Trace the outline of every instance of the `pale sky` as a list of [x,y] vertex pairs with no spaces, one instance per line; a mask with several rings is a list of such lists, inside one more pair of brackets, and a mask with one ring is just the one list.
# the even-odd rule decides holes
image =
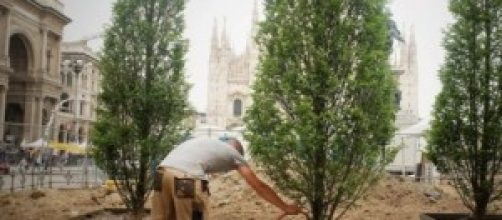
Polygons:
[[[209,51],[212,28],[216,20],[221,31],[224,18],[226,18],[226,29],[232,41],[233,46],[237,52],[243,51],[251,28],[251,17],[254,0],[189,0],[186,6],[186,26],[185,35],[191,44],[186,59],[186,72],[188,81],[193,85],[189,99],[193,106],[200,112],[205,112],[207,103],[207,80]],[[419,72],[419,113],[422,118],[428,118],[436,95],[440,89],[440,84],[437,76],[437,72],[443,60],[444,52],[441,46],[443,31],[452,20],[447,8],[448,0],[390,0],[390,7],[399,28],[405,28],[405,33],[409,34],[410,27],[414,26],[417,43]],[[110,24],[111,11],[114,0],[61,0],[65,5],[65,12],[73,21],[65,28],[64,41],[78,40],[102,32],[104,26]],[[102,45],[101,40],[94,40],[89,42],[93,48],[98,49]]]

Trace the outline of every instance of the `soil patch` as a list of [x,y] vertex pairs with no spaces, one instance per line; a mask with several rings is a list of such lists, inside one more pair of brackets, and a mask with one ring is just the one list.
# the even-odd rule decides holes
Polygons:
[[[385,178],[375,187],[369,193],[366,197],[357,202],[354,208],[348,211],[344,219],[351,220],[376,220],[381,219],[394,220],[419,219],[420,213],[437,213],[468,212],[452,187],[445,184],[434,187],[428,184],[417,183],[412,180],[389,176]],[[109,193],[102,189],[44,189],[42,190],[16,192],[12,194],[4,192],[0,196],[0,219],[6,220],[33,219],[73,219],[88,215],[89,219],[123,219],[125,215],[115,213],[109,210],[125,207],[117,193]],[[259,220],[276,219],[280,211],[257,196],[253,191],[235,171],[224,175],[215,176],[210,183],[211,194],[210,203],[210,219],[219,220],[232,220],[236,219]],[[502,202],[498,202],[489,207],[492,212],[501,213],[502,207]],[[285,219],[305,219],[300,216],[293,216]],[[151,207],[150,202],[146,202],[146,209]]]

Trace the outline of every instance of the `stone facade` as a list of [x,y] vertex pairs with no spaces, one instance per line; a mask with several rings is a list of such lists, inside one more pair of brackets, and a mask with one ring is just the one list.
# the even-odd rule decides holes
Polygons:
[[[230,46],[230,42],[225,30],[225,25],[219,38],[218,29],[215,24],[213,29],[209,66],[207,124],[223,129],[231,129],[235,127],[239,127],[243,125],[242,118],[246,108],[251,105],[251,86],[255,78],[255,70],[258,60],[258,48],[251,36],[249,37],[246,49],[244,53],[236,55]],[[418,69],[416,43],[413,31],[405,42],[396,42],[394,52],[391,56],[392,68],[398,84],[398,91],[396,91],[396,99],[399,110],[396,116],[396,126],[401,129],[414,125],[419,121],[418,112]],[[258,16],[256,5],[253,12],[253,28],[251,32],[253,37],[256,33],[256,24]]]
[[414,30],[412,27],[409,37],[405,34],[406,42],[396,42],[391,58],[391,62],[398,86],[396,93],[396,101],[399,106],[399,110],[396,115],[396,125],[397,131],[390,144],[390,147],[396,147],[400,148],[393,161],[387,168],[388,171],[401,174],[416,174],[417,164],[421,162],[422,152],[424,146],[424,142],[421,138],[421,134],[414,132],[416,126],[422,126],[423,122],[420,121],[418,109],[418,73],[417,50]]
[[62,13],[62,3],[57,0],[1,0],[0,5],[0,132],[2,139],[19,144],[22,140],[29,142],[40,138],[42,134],[51,110],[58,102],[62,88],[60,82],[61,42],[63,29],[71,20]]
[[395,42],[398,44],[394,47],[394,51],[391,57],[391,62],[395,77],[398,84],[398,91],[396,91],[396,100],[399,107],[396,117],[396,125],[398,129],[403,129],[411,126],[417,124],[419,120],[418,103],[418,73],[417,50],[414,30],[412,27],[409,37],[404,36],[406,38],[405,42]]
[[[96,116],[94,110],[100,85],[97,57],[87,45],[85,41],[66,43],[61,43],[63,29],[71,20],[62,13],[64,5],[58,0],[8,0],[0,2],[0,58],[0,133],[4,141],[18,145],[22,142],[30,142],[40,139],[46,131],[50,141],[86,143],[90,127]],[[77,60],[82,68],[77,74],[73,65]],[[49,129],[48,126],[51,116],[53,120]]]
[[[60,95],[60,100],[68,99],[68,102],[63,102],[56,115],[53,126],[52,139],[61,143],[70,142],[75,142],[81,144],[87,143],[90,127],[96,118],[96,114],[95,109],[97,105],[97,98],[100,88],[100,78],[97,55],[87,46],[86,41],[73,42],[63,43],[62,48],[62,59],[60,75],[60,81],[62,88]],[[82,69],[77,74],[73,66],[75,62],[80,62]]]
[[258,17],[256,3],[253,13],[251,34],[247,41],[246,50],[241,54],[236,54],[231,47],[229,38],[226,32],[226,25],[224,23],[220,38],[216,22],[213,30],[211,44],[211,49],[209,62],[208,95],[207,123],[218,127],[222,129],[230,129],[244,125],[242,119],[246,108],[251,105],[251,87],[255,78],[255,70],[258,60],[258,49],[253,38],[257,30],[256,25]]
[[[206,124],[196,123],[195,136],[222,136],[229,135],[237,137],[242,140],[242,117],[247,107],[251,105],[251,86],[255,78],[255,70],[258,60],[258,49],[250,36],[245,52],[236,56],[230,45],[224,26],[220,37],[215,24],[212,37],[209,67],[208,104],[207,113],[205,120]],[[400,149],[394,160],[387,168],[389,172],[405,174],[416,174],[417,166],[421,161],[423,148],[425,143],[422,137],[425,123],[420,121],[418,107],[418,72],[417,49],[414,31],[412,27],[409,35],[404,34],[405,42],[394,41],[393,52],[390,57],[390,63],[397,83],[396,98],[396,105],[399,109],[396,115],[396,126],[397,130],[395,135],[389,144],[389,147],[399,147]],[[255,6],[252,23],[257,24],[257,11]],[[256,34],[256,25],[253,25],[252,35]],[[417,128],[421,132],[416,132]]]

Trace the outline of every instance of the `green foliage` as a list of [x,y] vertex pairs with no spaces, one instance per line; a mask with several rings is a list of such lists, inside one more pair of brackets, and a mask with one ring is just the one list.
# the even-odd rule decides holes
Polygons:
[[501,174],[502,156],[502,74],[501,70],[502,34],[502,0],[450,0],[450,9],[456,21],[449,27],[444,40],[444,46],[447,52],[446,59],[439,74],[443,87],[436,100],[433,116],[432,126],[428,139],[429,143],[428,148],[429,156],[443,174],[449,175],[467,207],[471,209],[475,217],[479,218],[485,214],[488,203],[502,196],[502,183],[497,178]]
[[392,158],[383,158],[385,153],[392,155],[384,146],[393,135],[395,106],[393,98],[395,83],[388,62],[390,52],[387,25],[389,16],[385,8],[386,0],[357,1],[339,0],[309,1],[305,0],[288,1],[281,0],[265,0],[266,20],[261,23],[257,40],[260,46],[261,55],[253,97],[253,105],[249,108],[245,119],[247,126],[246,138],[250,143],[252,156],[263,168],[283,193],[299,202],[310,204],[312,219],[330,219],[334,216],[340,217],[377,181]]
[[102,90],[99,96],[98,118],[92,134],[92,141],[95,148],[93,153],[96,160],[112,179],[120,182],[118,189],[128,208],[137,213],[141,211],[150,191],[152,179],[151,174],[153,170],[174,144],[178,142],[187,131],[182,121],[191,113],[187,101],[187,92],[189,87],[184,80],[184,57],[188,43],[182,37],[184,26],[183,13],[185,1],[181,0],[119,0],[114,4],[112,25],[106,30],[103,53],[101,58]]

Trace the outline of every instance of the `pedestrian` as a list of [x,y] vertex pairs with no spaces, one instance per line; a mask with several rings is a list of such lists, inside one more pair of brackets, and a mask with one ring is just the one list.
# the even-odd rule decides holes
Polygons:
[[64,164],[65,164],[65,160],[63,156],[61,155],[59,155],[58,158],[58,166],[61,173],[62,173]]
[[156,172],[154,183],[154,191],[152,201],[152,220],[190,220],[207,219],[208,215],[208,199],[209,195],[208,180],[207,176],[214,173],[227,172],[235,169],[255,191],[258,195],[283,211],[283,215],[295,215],[304,213],[300,207],[294,204],[288,204],[283,201],[272,188],[257,177],[244,158],[244,151],[240,142],[234,138],[226,138],[223,140],[216,140],[205,138],[194,138],[180,144],[172,150],[160,164]]
[[23,175],[25,174],[26,168],[27,170],[28,164],[26,159],[23,155],[23,157],[18,164],[18,172]]
[[26,181],[26,176],[28,168],[28,163],[24,155],[23,156],[21,160],[18,165],[18,171],[20,175],[20,182],[21,188],[23,188],[24,189]]

